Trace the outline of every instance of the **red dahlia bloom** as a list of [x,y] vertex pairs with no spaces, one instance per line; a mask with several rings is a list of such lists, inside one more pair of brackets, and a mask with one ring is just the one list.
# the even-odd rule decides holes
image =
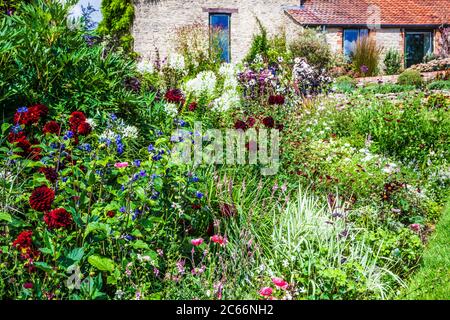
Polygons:
[[268,128],[273,128],[275,123],[274,124],[274,119],[270,116],[263,118],[263,124]]
[[269,98],[268,103],[269,101],[269,105],[283,105],[285,103],[285,99],[283,95],[271,95]]
[[37,187],[32,193],[29,199],[29,202],[32,209],[42,212],[47,211],[51,209],[51,206],[55,198],[55,194],[53,190],[44,185],[44,186]]
[[67,228],[72,224],[73,220],[71,214],[64,209],[65,208],[59,208],[46,213],[45,212],[44,219],[44,220],[50,230],[51,229]]
[[28,108],[29,109],[25,112],[17,112],[14,116],[14,123],[18,124],[29,125],[36,123],[43,117],[45,117],[48,113],[48,108],[44,105],[40,104],[36,104]]
[[77,129],[77,130],[80,135],[86,136],[90,133],[92,129],[88,122],[84,122],[80,124],[79,125]]
[[180,89],[171,89],[166,92],[165,97],[166,101],[170,102],[171,103],[184,103],[184,99],[183,94]]
[[193,103],[190,103],[188,107],[189,111],[193,112],[194,111],[197,109],[198,105],[196,102],[191,102]]
[[78,126],[82,123],[86,121],[86,117],[84,113],[80,111],[75,111],[70,115],[69,120],[70,125],[73,130],[73,131],[77,131]]
[[60,132],[60,125],[55,121],[50,121],[46,123],[43,128],[43,132],[44,134],[48,133],[55,134],[59,134]]
[[50,167],[44,167],[39,169],[39,172],[44,174],[47,180],[51,182],[51,183],[55,183],[58,177],[58,174],[54,168]]
[[17,248],[18,250],[30,248],[32,245],[32,236],[33,232],[31,230],[27,230],[21,232],[13,243],[13,247]]
[[111,211],[113,210],[109,211],[108,210],[107,215],[108,217],[113,218],[115,215],[116,214],[115,211]]
[[26,136],[24,132],[22,131],[17,133],[11,132],[9,133],[7,138],[8,142],[13,143],[19,140],[20,139],[26,139]]
[[251,117],[250,116],[247,120],[247,126],[251,128],[255,125],[256,121],[255,118]]
[[243,121],[239,120],[235,122],[234,126],[236,130],[240,129],[242,130],[246,130],[247,128],[247,124]]

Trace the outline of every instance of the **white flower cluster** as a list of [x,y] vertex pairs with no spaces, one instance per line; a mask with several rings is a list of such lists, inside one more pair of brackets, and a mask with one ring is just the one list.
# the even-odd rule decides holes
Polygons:
[[223,63],[219,69],[219,74],[223,77],[224,81],[224,90],[236,90],[236,89],[238,85],[237,75],[237,71],[234,66],[233,64],[227,63]]
[[302,91],[303,95],[313,95],[319,93],[322,86],[331,83],[332,79],[327,75],[324,70],[319,71],[315,68],[308,64],[305,59],[299,58],[295,58],[294,62],[293,73],[293,77],[299,86]]
[[124,119],[117,119],[113,124],[113,126],[107,129],[100,135],[99,139],[102,140],[108,140],[113,141],[119,134],[122,138],[127,139],[137,139],[139,135],[139,131],[137,127],[129,125],[126,124],[123,120]]
[[192,94],[197,97],[205,95],[211,97],[214,93],[216,86],[217,81],[215,73],[211,71],[203,71],[198,74],[195,78],[190,80],[185,84],[184,91]]
[[177,105],[172,103],[169,103],[165,105],[165,111],[169,116],[174,117],[178,114],[178,107]]
[[234,91],[230,90],[224,92],[221,96],[213,101],[213,105],[212,110],[219,112],[225,112],[231,109],[236,108],[240,106],[240,97],[238,93]]
[[141,60],[137,65],[137,70],[141,73],[154,73],[154,67],[152,63],[148,61],[144,60]]
[[168,58],[168,64],[170,68],[180,71],[183,71],[185,68],[185,61],[184,57],[180,54],[176,53],[171,53]]

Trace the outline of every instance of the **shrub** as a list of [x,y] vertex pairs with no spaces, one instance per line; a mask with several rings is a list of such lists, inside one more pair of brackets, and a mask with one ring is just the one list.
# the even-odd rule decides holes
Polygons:
[[259,28],[259,33],[253,36],[251,47],[245,59],[245,61],[251,62],[254,61],[257,56],[261,56],[263,59],[267,59],[269,50],[269,45],[267,31],[266,29],[258,18],[256,18],[257,23]]
[[102,0],[101,6],[102,18],[97,31],[102,35],[108,35],[116,42],[122,46],[125,51],[132,51],[133,39],[130,31],[134,16],[134,8],[132,0]]
[[299,33],[295,39],[289,43],[288,47],[291,52],[293,57],[305,58],[309,64],[319,69],[327,69],[332,66],[333,58],[331,50],[329,46],[323,36],[316,31],[312,29],[305,29],[303,32]]
[[368,86],[361,89],[360,92],[363,93],[381,94],[396,93],[411,91],[416,89],[416,87],[414,86],[409,85],[389,84],[373,84],[375,85]]
[[423,80],[421,75],[419,71],[413,70],[405,70],[398,78],[398,79],[397,83],[401,85],[412,85],[418,87],[422,85],[423,85]]
[[[111,111],[134,117],[138,114],[145,114],[148,109],[142,98],[135,89],[139,89],[138,83],[133,80],[134,60],[120,53],[108,51],[99,43],[95,33],[85,31],[82,24],[68,26],[67,19],[70,3],[63,4],[58,1],[35,0],[30,4],[21,5],[16,14],[10,17],[5,16],[0,21],[0,106],[10,112],[11,107],[39,102],[47,104],[54,113],[78,109],[86,112],[91,116],[102,111]],[[124,84],[134,82],[132,90]]]
[[380,60],[381,52],[381,48],[377,46],[376,42],[374,39],[367,37],[361,37],[356,43],[355,49],[352,53],[351,58],[353,69],[353,71],[361,75],[366,76],[371,76],[376,75],[379,71],[378,65]]
[[427,89],[432,90],[449,90],[450,88],[450,80],[439,80],[430,83],[427,85]]
[[394,49],[390,49],[386,54],[384,60],[385,71],[387,75],[392,75],[396,74],[401,70],[402,66],[401,56],[398,51]]
[[357,81],[353,78],[349,76],[341,76],[335,79],[335,83],[333,87],[335,91],[342,93],[347,93],[352,91],[356,89]]

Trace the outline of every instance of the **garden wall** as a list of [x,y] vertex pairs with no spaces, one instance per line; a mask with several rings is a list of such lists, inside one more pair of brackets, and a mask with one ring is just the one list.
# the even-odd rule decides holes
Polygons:
[[135,16],[132,31],[134,38],[134,50],[147,58],[152,58],[157,46],[162,58],[166,56],[174,46],[173,42],[176,28],[196,22],[200,22],[207,25],[209,14],[206,10],[221,8],[218,12],[230,10],[231,14],[231,57],[233,61],[241,60],[245,55],[250,47],[253,34],[259,32],[255,17],[259,18],[270,34],[276,33],[282,26],[291,29],[295,23],[284,14],[283,6],[291,6],[300,4],[298,0],[233,0],[223,1],[201,0],[169,0],[152,2],[148,0],[135,0]]

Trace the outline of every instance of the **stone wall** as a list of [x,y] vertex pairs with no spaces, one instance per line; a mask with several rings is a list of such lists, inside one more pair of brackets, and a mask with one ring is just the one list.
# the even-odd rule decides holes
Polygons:
[[209,13],[204,10],[214,8],[233,9],[231,15],[231,57],[233,61],[239,61],[244,57],[250,46],[253,35],[258,32],[255,16],[259,18],[270,34],[276,33],[281,28],[291,29],[298,27],[284,12],[283,6],[294,6],[299,4],[299,0],[224,0],[220,1],[206,0],[161,0],[154,3],[148,0],[135,0],[135,17],[132,32],[135,40],[133,48],[145,58],[153,58],[157,47],[161,57],[165,57],[175,47],[175,34],[178,27],[200,22],[208,26]]

